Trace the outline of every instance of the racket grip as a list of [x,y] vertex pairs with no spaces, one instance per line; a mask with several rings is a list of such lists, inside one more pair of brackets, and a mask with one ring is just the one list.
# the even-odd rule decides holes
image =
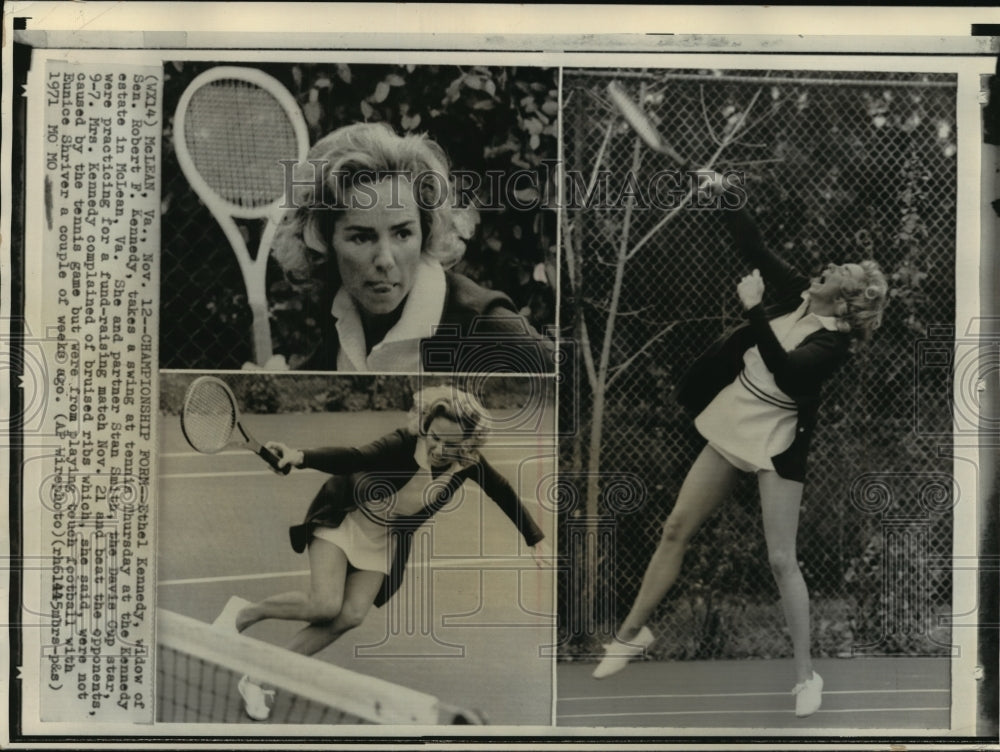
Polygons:
[[280,467],[279,466],[280,457],[266,447],[262,446],[261,447],[258,453],[273,469],[282,474],[285,475],[289,474],[291,468],[290,464]]

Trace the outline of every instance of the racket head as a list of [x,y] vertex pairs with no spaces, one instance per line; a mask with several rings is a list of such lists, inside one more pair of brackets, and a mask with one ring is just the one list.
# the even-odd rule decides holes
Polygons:
[[219,378],[211,376],[200,376],[189,385],[181,412],[181,426],[183,434],[192,448],[199,452],[210,454],[219,452],[232,442],[239,418],[236,399],[228,385]]
[[616,81],[611,81],[607,87],[608,94],[612,102],[634,131],[648,147],[669,157],[679,165],[684,166],[686,162],[665,140],[641,107],[626,93]]
[[174,127],[175,149],[180,166],[192,187],[207,204],[218,203],[232,216],[245,219],[268,217],[283,198],[286,182],[283,160],[304,161],[308,150],[308,130],[297,102],[279,81],[260,70],[233,66],[217,66],[197,76],[183,92],[175,114]]

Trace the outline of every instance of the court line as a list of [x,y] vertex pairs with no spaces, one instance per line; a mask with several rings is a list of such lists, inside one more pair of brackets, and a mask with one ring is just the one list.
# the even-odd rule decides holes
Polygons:
[[[701,710],[621,713],[584,714],[567,715],[561,714],[557,715],[557,721],[573,718],[583,718],[590,719],[647,716],[720,715],[772,714],[787,712],[782,709],[756,710],[722,709],[724,710]],[[950,707],[913,707],[909,708],[869,708],[818,710],[815,715],[855,713],[902,712],[950,712]]]
[[[262,471],[223,471],[200,473],[159,474],[157,477],[162,480],[171,479],[188,479],[211,478],[234,477],[265,476],[272,476],[277,474],[267,469]],[[315,470],[300,470],[297,472],[304,472],[315,473],[320,472]]]
[[[163,473],[157,475],[159,479],[198,479],[218,477],[243,477],[276,475],[272,470],[247,470],[243,471],[227,471],[180,473]],[[491,459],[490,464],[494,466],[513,465],[518,465],[534,461],[541,461],[549,457],[522,459]],[[310,468],[298,468],[295,473],[318,473],[323,472]],[[191,456],[206,457],[219,455],[207,455],[195,453]],[[245,452],[238,452],[237,454],[245,455]],[[169,455],[160,455],[164,457]]]
[[289,571],[265,573],[258,573],[243,575],[232,575],[212,577],[178,579],[172,580],[163,580],[158,582],[157,586],[189,585],[194,584],[206,584],[222,582],[268,579],[290,577],[308,576],[311,570],[299,570],[297,571]]
[[[168,452],[157,455],[161,459],[178,459],[205,458],[225,456],[241,456],[249,458],[250,456],[246,450],[226,450],[214,453],[201,453],[192,451],[180,452]],[[494,465],[501,464],[510,464],[518,462],[547,459],[554,459],[553,454],[522,459],[490,458],[490,464]],[[492,451],[502,451],[524,448],[519,446],[501,446],[492,447]],[[487,447],[488,452],[491,447]]]
[[[438,571],[473,569],[487,569],[493,571],[533,571],[535,567],[529,556],[512,557],[453,558],[445,556],[433,557],[432,562],[413,562],[407,565],[411,569],[432,568]],[[279,578],[308,576],[311,570],[296,570],[294,571],[270,572],[168,580],[158,581],[157,586],[206,584],[235,581],[247,581]]]
[[[558,698],[558,702],[599,701],[628,700],[659,699],[725,698],[732,697],[748,697],[787,696],[790,692],[756,692],[754,693],[724,693],[702,694],[663,694],[562,697]],[[824,691],[823,695],[883,694],[918,693],[950,693],[950,689],[862,689],[858,690],[836,690]]]

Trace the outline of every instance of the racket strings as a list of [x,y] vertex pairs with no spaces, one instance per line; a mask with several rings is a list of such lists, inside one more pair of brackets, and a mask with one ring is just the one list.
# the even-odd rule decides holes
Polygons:
[[295,160],[299,154],[294,125],[281,104],[270,92],[255,84],[235,79],[222,79],[205,84],[192,95],[186,115],[185,141],[193,163],[209,187],[225,200],[242,208],[263,208],[282,197],[284,190],[284,170],[279,160]]
[[196,450],[209,453],[220,451],[228,444],[235,428],[237,419],[236,408],[230,393],[223,385],[209,381],[205,381],[193,385],[186,399],[182,414],[182,426],[187,439]]

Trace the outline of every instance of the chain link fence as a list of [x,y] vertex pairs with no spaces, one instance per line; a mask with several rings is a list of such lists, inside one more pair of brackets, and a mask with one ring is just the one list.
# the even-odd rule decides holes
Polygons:
[[[559,576],[561,657],[593,656],[628,611],[682,481],[703,442],[670,395],[689,364],[725,330],[743,319],[735,284],[746,271],[716,212],[687,206],[670,217],[649,193],[659,171],[677,169],[667,158],[643,147],[608,100],[606,85],[616,79],[679,153],[696,165],[743,172],[748,203],[769,246],[806,273],[815,273],[827,262],[878,259],[890,280],[892,298],[882,328],[827,385],[811,453],[798,541],[799,558],[811,595],[815,654],[947,654],[950,642],[952,503],[958,496],[951,476],[952,356],[954,350],[956,195],[956,79],[945,74],[590,70],[563,72],[563,151],[568,180],[563,221],[563,335],[579,346],[577,393],[560,392],[560,415],[583,416],[582,425],[561,443],[561,553],[568,564]],[[654,658],[776,657],[792,651],[767,560],[755,480],[749,476],[689,547],[681,577],[649,624],[657,637]]]

